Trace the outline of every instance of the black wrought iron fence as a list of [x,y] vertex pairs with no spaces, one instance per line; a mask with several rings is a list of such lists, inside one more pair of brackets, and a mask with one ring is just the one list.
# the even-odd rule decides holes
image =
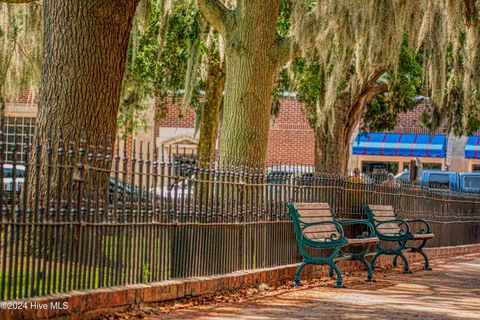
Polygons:
[[[479,198],[470,196],[438,194],[323,173],[316,173],[310,165],[262,164],[216,160],[207,166],[196,163],[196,155],[178,147],[153,146],[134,142],[131,149],[124,143],[113,144],[106,139],[102,146],[89,146],[82,140],[75,143],[59,141],[45,145],[25,145],[23,152],[25,162],[19,163],[17,156],[19,146],[14,143],[8,146],[13,159],[10,163],[0,162],[0,203],[1,213],[0,236],[0,300],[9,300],[69,291],[225,273],[241,270],[292,264],[299,261],[293,232],[286,206],[288,202],[328,202],[339,218],[363,218],[363,204],[391,204],[401,215],[426,217],[434,221],[439,245],[479,243]],[[0,132],[0,154],[7,147]]]

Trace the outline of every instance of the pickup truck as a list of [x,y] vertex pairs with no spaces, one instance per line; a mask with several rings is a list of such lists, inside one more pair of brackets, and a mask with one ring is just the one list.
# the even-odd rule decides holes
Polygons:
[[[452,171],[423,170],[420,180],[420,189],[431,191],[452,191],[464,193],[480,193],[480,173],[459,173]],[[408,181],[409,173],[407,170],[395,176],[398,182],[403,182]]]

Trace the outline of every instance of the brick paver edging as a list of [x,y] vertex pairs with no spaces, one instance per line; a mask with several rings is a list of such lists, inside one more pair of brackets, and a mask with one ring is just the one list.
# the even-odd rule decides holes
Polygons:
[[[28,310],[0,310],[0,319],[5,320],[30,319],[88,319],[98,315],[137,307],[141,304],[153,303],[182,298],[188,296],[197,296],[244,287],[253,286],[259,283],[269,283],[293,279],[297,264],[285,266],[236,272],[229,274],[207,277],[184,279],[147,284],[132,285],[85,291],[73,291],[66,294],[59,294],[27,300]],[[431,248],[425,249],[431,260],[476,253],[480,253],[480,244],[459,246]],[[328,273],[326,267],[316,266],[307,266],[301,274],[304,279],[324,276]],[[358,270],[363,267],[354,261],[340,261],[339,265],[342,270],[348,272]],[[381,256],[377,265],[386,268],[392,267],[392,258],[387,256]],[[423,261],[419,254],[407,253],[407,257],[411,263]],[[64,309],[54,309],[52,303],[58,306],[69,306]]]

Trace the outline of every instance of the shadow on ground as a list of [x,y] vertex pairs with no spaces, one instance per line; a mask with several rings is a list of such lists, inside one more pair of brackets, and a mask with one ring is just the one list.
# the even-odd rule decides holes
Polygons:
[[420,265],[413,265],[413,275],[403,275],[399,269],[376,272],[377,283],[365,283],[363,273],[348,274],[346,281],[347,289],[332,289],[333,282],[329,280],[320,285],[309,285],[299,288],[286,289],[261,297],[252,297],[241,303],[222,303],[197,307],[152,315],[148,315],[147,319],[318,319],[368,319],[373,317],[377,319],[480,319],[480,254],[451,259],[434,261],[433,271],[420,270]]

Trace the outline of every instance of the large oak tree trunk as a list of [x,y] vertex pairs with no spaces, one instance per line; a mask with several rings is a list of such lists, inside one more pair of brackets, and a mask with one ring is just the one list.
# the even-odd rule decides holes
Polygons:
[[366,87],[353,103],[350,103],[350,99],[340,99],[338,104],[335,109],[335,116],[333,122],[333,130],[329,130],[330,123],[331,119],[325,118],[324,123],[318,124],[315,130],[315,167],[317,172],[329,172],[343,175],[347,173],[349,156],[350,156],[350,143],[352,135],[359,122],[368,102],[376,95],[386,92],[388,88],[385,84],[374,85],[374,83],[384,71],[378,71]]
[[360,119],[361,113],[353,115],[349,119],[345,108],[338,108],[336,111],[336,119],[333,125],[333,135],[329,130],[329,123],[324,123],[322,127],[317,127],[315,130],[315,167],[317,172],[324,172],[342,174],[346,174],[350,152],[350,140],[354,130]]
[[272,56],[272,49],[275,44],[276,26],[279,10],[280,2],[272,0],[263,0],[249,3],[238,12],[235,22],[235,27],[230,29],[226,36],[226,78],[224,104],[224,113],[221,133],[220,148],[220,158],[232,161],[244,161],[250,163],[263,163],[266,157],[269,126],[269,119],[274,82],[274,78],[277,66]]
[[65,0],[47,1],[44,9],[45,21],[44,58],[42,66],[41,91],[38,120],[38,131],[43,141],[50,130],[55,138],[62,129],[65,140],[78,140],[82,129],[86,131],[88,138],[92,137],[93,142],[100,142],[102,135],[115,136],[117,127],[116,122],[127,52],[134,13],[139,0],[106,1],[102,0]]
[[[49,138],[52,142],[56,151],[58,141],[62,135],[67,149],[69,141],[78,144],[84,129],[86,141],[86,146],[104,144],[110,142],[110,148],[114,143],[117,130],[117,114],[133,17],[139,0],[53,0],[44,3],[44,40],[43,47],[44,57],[42,67],[40,99],[37,121],[37,133],[36,142],[42,145],[42,151],[40,156],[41,162],[39,173],[41,182],[45,180],[46,143]],[[57,183],[58,170],[52,169],[52,191]],[[33,179],[38,172],[33,166],[30,175]],[[33,197],[35,192],[31,187],[29,199]],[[56,161],[55,151],[52,162]],[[41,188],[46,183],[40,183]]]
[[[72,203],[71,209],[77,209],[91,204],[92,208],[108,207],[108,182],[109,172],[101,169],[108,167],[105,157],[106,148],[113,148],[117,129],[117,115],[133,17],[139,0],[53,0],[44,2],[44,34],[40,98],[37,128],[36,143],[42,147],[39,152],[35,151],[30,160],[32,164],[28,176],[27,206],[35,210],[34,215],[44,214],[47,219],[63,220],[69,208],[68,202]],[[110,259],[104,255],[102,245],[104,240],[100,229],[81,229],[80,234],[73,229],[45,228],[36,231],[32,242],[32,252],[43,253],[45,261],[59,253],[67,260],[71,250],[93,246],[99,260],[109,267]],[[78,153],[83,131],[86,150],[81,160]],[[92,214],[84,215],[82,210],[76,210],[76,217],[83,219],[95,219]],[[71,141],[76,148],[74,156],[69,160],[68,152]],[[34,247],[40,241],[48,243],[43,249]],[[53,154],[47,155],[49,140],[52,144]],[[77,166],[80,161],[84,164],[88,161],[89,167]],[[58,165],[69,162],[72,167]],[[104,149],[97,149],[102,144]],[[99,278],[104,278],[101,272]]]

